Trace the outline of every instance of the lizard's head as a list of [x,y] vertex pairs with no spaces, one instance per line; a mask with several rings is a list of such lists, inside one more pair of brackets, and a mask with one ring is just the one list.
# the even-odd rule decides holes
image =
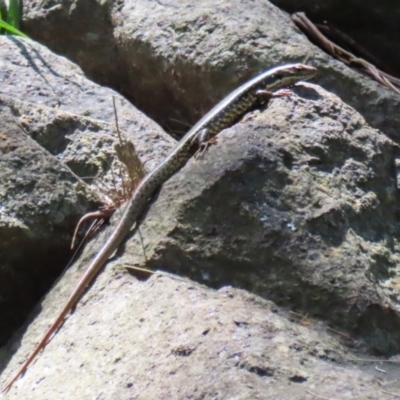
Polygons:
[[294,84],[299,81],[302,81],[310,79],[316,75],[317,69],[314,67],[298,63],[300,64],[291,64],[277,67],[271,70],[270,70],[265,83],[270,85],[269,90],[272,91],[276,88],[288,87]]

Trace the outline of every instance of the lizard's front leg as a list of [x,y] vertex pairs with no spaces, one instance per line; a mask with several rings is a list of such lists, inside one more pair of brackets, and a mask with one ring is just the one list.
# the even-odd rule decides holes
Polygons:
[[208,128],[204,128],[193,138],[192,143],[197,142],[198,149],[194,155],[194,157],[196,160],[202,157],[209,147],[210,146],[218,142],[216,136],[212,137],[213,138],[208,138],[209,131]]
[[281,97],[291,96],[293,93],[290,89],[285,88],[275,92],[271,92],[267,90],[260,89],[256,91],[256,94],[259,105],[263,105],[268,104],[268,103],[272,98]]

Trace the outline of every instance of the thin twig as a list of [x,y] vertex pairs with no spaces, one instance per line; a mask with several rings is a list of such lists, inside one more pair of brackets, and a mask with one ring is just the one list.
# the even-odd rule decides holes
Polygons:
[[382,392],[386,394],[388,394],[397,398],[400,398],[400,395],[398,394],[393,393],[385,390],[383,389],[381,389]]
[[306,390],[306,392],[314,396],[324,400],[333,400],[330,398],[328,398],[314,393],[308,390]]
[[348,35],[338,29],[326,21],[322,24],[315,24],[316,27],[326,35],[330,36],[332,39],[336,39],[336,41],[339,41],[338,45],[343,44],[347,46],[347,50],[356,52],[360,56],[367,60],[368,60],[376,65],[380,64],[378,59],[375,57],[367,50],[354,40]]
[[143,272],[147,273],[151,275],[155,273],[154,271],[147,269],[138,267],[128,266],[124,266],[124,268],[136,271]]
[[291,17],[295,24],[301,29],[323,49],[329,54],[343,62],[343,63],[360,71],[361,72],[370,76],[383,85],[397,93],[400,94],[400,90],[395,85],[399,86],[399,79],[391,76],[378,69],[372,64],[362,58],[357,57],[348,51],[337,45],[330,40],[306,17],[305,13],[300,12],[292,14]]
[[146,265],[148,261],[148,259],[147,258],[145,249],[142,235],[141,234],[140,228],[138,228],[138,232],[142,248],[144,257],[145,259]]
[[120,134],[118,121],[116,105],[115,100],[115,96],[112,96],[113,102],[114,113],[115,119],[116,128],[120,143],[122,143],[122,138]]
[[374,359],[370,359],[354,358],[346,357],[344,358],[348,361],[361,362],[370,362],[385,363],[389,363],[400,364],[400,360],[386,360]]

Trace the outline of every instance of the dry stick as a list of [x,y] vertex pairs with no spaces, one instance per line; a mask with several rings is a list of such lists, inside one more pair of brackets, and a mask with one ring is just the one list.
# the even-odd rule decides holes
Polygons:
[[180,124],[185,126],[189,128],[192,126],[192,125],[186,122],[184,122],[178,119],[174,118],[169,118],[170,121],[176,122],[180,123]]
[[[78,252],[91,236],[95,235],[99,230],[111,217],[119,205],[130,196],[132,191],[143,176],[143,171],[137,172],[136,170],[142,168],[142,164],[136,154],[134,146],[131,142],[123,140],[119,127],[116,105],[115,97],[112,96],[116,128],[119,140],[119,149],[116,149],[118,158],[120,160],[119,167],[119,171],[121,178],[121,192],[117,188],[117,180],[111,165],[109,165],[112,183],[114,188],[108,188],[104,182],[100,182],[105,188],[105,192],[109,194],[113,205],[97,211],[84,215],[80,220],[76,226],[71,245],[71,248],[74,248],[77,232],[82,223],[89,219],[96,219],[86,232],[78,247]],[[124,177],[122,165],[125,165],[129,176],[131,180],[130,186]],[[125,157],[121,157],[121,151],[126,148]],[[70,265],[75,258],[76,252],[68,265]],[[99,188],[103,193],[104,189]],[[99,182],[95,184],[99,186]]]
[[385,374],[388,372],[386,370],[382,369],[377,366],[375,366],[375,370],[377,370],[377,371]]
[[370,61],[375,65],[381,64],[379,60],[367,50],[358,43],[348,35],[338,29],[326,21],[322,24],[315,24],[315,26],[327,36],[337,40],[337,45],[343,45],[347,46],[347,51],[355,51],[359,55],[365,59]]
[[[110,171],[112,184],[113,188],[109,188],[109,192],[114,191],[114,193],[116,192],[117,184],[116,176],[115,175],[112,166],[112,164],[108,162],[108,159],[106,162],[108,165]],[[107,185],[103,185],[106,187],[107,189]],[[121,171],[120,169],[120,173],[121,175]]]
[[350,335],[339,331],[335,329],[328,326],[327,329],[328,330],[340,336],[344,339],[351,339],[351,336]]
[[[125,165],[128,175],[131,181],[131,185],[127,185],[124,179],[122,179],[122,184],[123,196],[130,197],[133,191],[144,177],[145,176],[144,167],[144,163],[142,163],[137,155],[135,148],[132,142],[123,140],[119,128],[115,98],[113,95],[113,104],[116,128],[119,139],[119,146],[114,146],[120,163],[120,175],[122,178],[122,164]],[[139,235],[145,260],[147,264],[147,258],[139,225],[137,229]],[[143,272],[144,271],[153,275],[153,271],[137,267],[128,267],[131,269]]]
[[[74,262],[76,261],[81,252],[83,248],[83,247],[88,239],[90,232],[97,221],[94,221],[87,232],[86,233],[83,239],[80,241],[73,254],[66,266],[60,275],[60,279]],[[73,242],[71,245],[71,249],[73,248],[72,246]],[[74,237],[73,240],[74,242]]]
[[377,380],[378,385],[382,387],[382,386],[386,386],[391,385],[398,382],[398,381],[396,378],[395,380],[382,382],[378,381]]
[[386,363],[392,363],[396,364],[400,363],[400,360],[386,360],[374,359],[370,359],[354,358],[346,357],[344,358],[348,361],[361,362],[369,362]]
[[115,100],[115,96],[112,96],[113,101],[113,105],[114,111],[115,121],[117,132],[119,139],[120,143],[123,143],[122,138],[120,134],[118,120],[116,106]]
[[308,390],[306,390],[306,392],[314,396],[324,400],[333,400],[330,398],[324,397],[314,393]]
[[397,398],[400,398],[400,395],[387,391],[383,389],[381,389],[382,392],[386,394],[388,394]]
[[[366,60],[371,60],[373,67],[379,65],[383,67],[382,63],[373,55],[367,50],[356,42],[349,36],[325,21],[324,20],[324,24],[314,24],[318,29],[329,36],[330,35],[350,47],[351,50],[353,50]],[[377,69],[377,73],[383,78],[388,80],[391,83],[396,85],[400,87],[400,79],[393,76],[381,70]],[[353,56],[358,60],[360,58]],[[338,43],[335,45],[339,47]]]
[[295,24],[301,29],[318,44],[330,55],[338,59],[347,65],[356,68],[360,71],[372,77],[380,83],[397,93],[400,94],[400,92],[394,85],[399,85],[399,81],[398,78],[393,77],[379,70],[372,64],[361,58],[355,56],[350,52],[335,44],[324,36],[322,32],[308,19],[304,13],[300,12],[298,13],[294,13],[291,17]]
[[[118,205],[113,199],[111,199],[115,204],[114,206],[110,206],[110,201],[111,200],[107,199],[109,205],[103,208],[93,212],[85,214],[79,221],[75,229],[71,243],[71,249],[75,248],[75,243],[78,231],[83,222],[89,219],[95,219],[95,220],[86,231],[83,239],[79,243],[78,248],[68,264],[67,268],[74,261],[79,250],[87,243],[88,239],[96,234],[105,223],[109,221],[115,210]],[[101,182],[96,182],[95,184],[101,192],[111,193],[112,189],[108,188],[105,183]],[[100,187],[100,183],[105,187],[105,190]]]
[[87,231],[81,243],[86,241],[93,230],[95,224],[99,219],[102,223],[102,224],[109,220],[111,216],[114,211],[110,209],[106,209],[104,210],[100,210],[93,212],[85,214],[79,221],[75,229],[72,240],[71,244],[71,248],[72,250],[75,246],[75,242],[77,235],[79,229],[83,222],[84,222],[90,219],[95,219],[95,220]]
[[126,265],[126,266],[123,267],[126,269],[130,269],[135,271],[148,273],[150,275],[156,274],[154,273],[156,272],[148,269]]
[[138,232],[139,236],[143,251],[144,259],[145,257],[145,261],[147,264],[148,260],[146,255],[145,246],[144,248],[144,243],[142,235],[139,229],[138,228]]

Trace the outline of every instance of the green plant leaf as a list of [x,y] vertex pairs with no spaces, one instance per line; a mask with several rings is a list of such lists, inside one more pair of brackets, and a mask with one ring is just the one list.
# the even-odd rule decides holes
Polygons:
[[9,0],[9,6],[8,6],[6,22],[10,24],[13,28],[19,29],[19,25],[21,17],[21,4],[20,0]]
[[8,31],[14,34],[25,38],[29,38],[28,36],[23,33],[6,22],[0,19],[0,28],[3,28]]

